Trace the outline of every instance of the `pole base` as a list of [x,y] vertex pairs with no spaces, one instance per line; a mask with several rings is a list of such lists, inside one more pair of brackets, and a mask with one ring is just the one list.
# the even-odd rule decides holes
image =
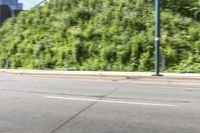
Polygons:
[[164,75],[160,74],[153,74],[152,76],[156,77],[160,77]]

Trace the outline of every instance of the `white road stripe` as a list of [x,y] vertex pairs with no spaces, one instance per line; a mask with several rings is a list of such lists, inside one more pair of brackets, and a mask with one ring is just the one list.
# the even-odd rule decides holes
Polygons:
[[73,98],[68,97],[64,97],[50,96],[45,96],[45,98],[52,99],[61,99],[65,100],[80,101],[95,102],[109,103],[124,104],[138,105],[151,106],[155,106],[170,107],[179,107],[176,105],[163,104],[151,103],[137,102],[121,101],[105,100],[92,99],[78,98],[73,97]]

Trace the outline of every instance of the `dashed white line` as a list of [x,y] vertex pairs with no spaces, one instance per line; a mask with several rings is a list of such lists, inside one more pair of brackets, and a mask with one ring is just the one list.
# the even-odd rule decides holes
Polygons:
[[101,100],[97,99],[93,99],[81,98],[69,97],[65,97],[49,96],[45,96],[45,98],[52,99],[59,99],[64,100],[79,101],[93,102],[108,103],[123,104],[139,105],[148,106],[154,106],[169,107],[178,107],[178,105],[163,104],[157,103],[150,103],[138,102],[122,101],[107,100],[99,99]]

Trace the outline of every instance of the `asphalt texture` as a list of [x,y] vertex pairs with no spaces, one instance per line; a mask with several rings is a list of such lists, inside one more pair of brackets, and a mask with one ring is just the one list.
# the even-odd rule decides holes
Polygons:
[[200,133],[200,84],[198,80],[194,81],[190,80],[179,81],[174,80],[150,79],[152,80],[134,79],[112,78],[84,78],[44,76],[33,76],[5,74],[0,73],[0,133]]

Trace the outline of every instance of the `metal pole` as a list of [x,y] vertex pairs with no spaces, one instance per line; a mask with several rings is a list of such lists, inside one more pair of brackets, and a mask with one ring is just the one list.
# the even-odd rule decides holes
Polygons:
[[49,0],[41,0],[40,2],[30,9],[33,9],[48,1]]
[[160,55],[160,0],[155,0],[155,73],[156,71],[155,76],[161,76],[160,73],[160,59],[159,61]]

